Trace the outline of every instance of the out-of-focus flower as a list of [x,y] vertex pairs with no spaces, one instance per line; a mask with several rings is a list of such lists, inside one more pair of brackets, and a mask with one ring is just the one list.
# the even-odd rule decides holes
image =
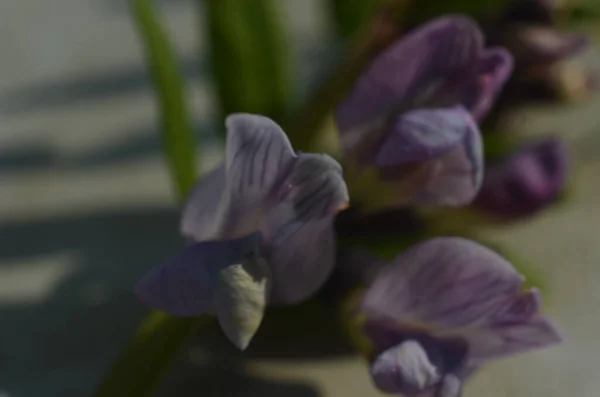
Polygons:
[[538,289],[523,290],[523,278],[511,264],[494,252],[474,242],[456,237],[445,237],[428,240],[414,246],[380,269],[371,282],[354,314],[371,346],[370,359],[370,371],[374,382],[380,390],[390,393],[400,393],[406,396],[457,397],[467,377],[488,361],[533,349],[543,348],[561,341],[562,336],[552,322],[540,313],[541,298]]
[[295,303],[310,297],[325,281],[334,265],[335,247],[333,220],[336,213],[349,202],[340,164],[326,155],[295,153],[281,128],[268,118],[250,114],[237,114],[228,117],[226,123],[228,132],[225,162],[201,180],[191,194],[183,212],[181,227],[183,235],[194,242],[172,260],[151,270],[136,286],[137,297],[152,307],[180,316],[196,316],[208,313],[216,313],[223,330],[232,342],[243,350],[259,327],[267,303]]
[[[340,136],[342,156],[350,191],[355,204],[379,208],[404,206],[414,203],[456,206],[466,204],[473,199],[480,186],[483,170],[481,140],[476,121],[482,119],[489,110],[512,69],[512,57],[502,48],[484,49],[482,33],[474,22],[462,15],[436,19],[402,38],[381,53],[357,81],[352,92],[336,109],[336,118]],[[375,188],[378,192],[377,196],[372,195]]]
[[505,218],[512,218],[530,215],[546,207],[553,202],[565,186],[568,170],[567,150],[563,141],[556,138],[550,138],[527,146],[506,158],[488,166],[482,187],[478,196],[474,203],[475,207],[494,215]]
[[596,86],[596,76],[588,67],[574,58],[590,46],[587,35],[562,30],[558,28],[557,13],[560,6],[558,1],[538,0],[517,0],[509,6],[493,20],[484,22],[486,38],[490,44],[505,46],[515,58],[515,71],[506,93],[513,101],[527,99],[534,95],[545,95],[560,96],[567,99],[579,98]]

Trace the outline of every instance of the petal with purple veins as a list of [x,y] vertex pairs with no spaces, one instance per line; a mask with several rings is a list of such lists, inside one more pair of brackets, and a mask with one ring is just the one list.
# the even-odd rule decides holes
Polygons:
[[183,235],[190,240],[199,241],[215,239],[215,229],[219,212],[219,206],[223,201],[223,194],[225,187],[225,168],[223,164],[216,168],[205,175],[197,183],[187,199],[186,203],[183,210],[180,228]]
[[409,324],[424,324],[433,329],[448,329],[489,324],[492,316],[514,301],[514,297],[520,294],[523,278],[506,260],[491,250],[477,243],[459,237],[440,237],[419,243],[400,255],[382,271],[367,291],[363,300],[363,308],[366,312],[398,319]]
[[267,196],[275,183],[281,171],[290,166],[296,156],[287,137],[281,128],[269,118],[263,116],[248,114],[235,114],[227,117],[226,124],[228,132],[226,154],[226,166],[227,182],[233,196],[240,200],[249,201],[255,201],[263,199]]
[[172,260],[151,269],[136,285],[135,294],[141,301],[152,307],[177,316],[198,316],[215,310],[214,299],[215,275],[223,268],[229,265],[242,262],[248,255],[254,253],[258,248],[260,237],[257,233],[242,239],[227,241],[212,241],[197,243],[186,248]]
[[454,108],[417,110],[406,113],[398,118],[391,133],[380,146],[376,159],[376,163],[383,179],[397,181],[398,187],[398,203],[415,202],[423,204],[448,205],[453,206],[467,204],[474,198],[479,189],[483,173],[483,157],[481,137],[478,128],[467,111],[460,106]]
[[419,28],[396,42],[376,58],[367,70],[358,80],[351,95],[337,107],[336,116],[342,138],[358,126],[370,124],[375,120],[386,118],[402,109],[421,107],[435,97],[441,88],[447,85],[474,62],[482,50],[483,44],[483,37],[476,24],[466,17],[452,16],[437,19]]
[[274,286],[273,299],[279,303],[293,303],[305,299],[314,293],[326,280],[333,268],[335,251],[335,241],[333,227],[334,216],[348,204],[348,194],[340,165],[327,155],[300,154],[292,170],[282,181],[279,187],[274,193],[268,217],[261,230],[264,237],[268,261],[271,265]]
[[389,343],[395,338],[406,337],[406,332],[429,335],[436,338],[461,338],[469,345],[469,365],[478,365],[488,359],[511,355],[522,351],[549,346],[560,341],[563,337],[552,322],[540,314],[540,296],[536,289],[522,292],[523,279],[507,261],[492,251],[476,243],[460,238],[445,237],[433,239],[419,244],[402,254],[386,269],[381,272],[365,294],[361,309],[370,316],[397,319],[397,326],[392,322],[372,322],[366,332],[379,343]]
[[234,239],[244,236],[257,230],[266,215],[269,197],[278,184],[281,175],[289,172],[295,161],[296,156],[286,135],[278,125],[267,117],[249,114],[234,114],[227,117],[226,123],[228,131],[225,166],[226,170],[226,188],[217,218],[216,234],[222,238]]
[[469,343],[470,351],[469,351],[471,362],[476,363],[483,362],[492,359],[510,356],[531,350],[543,348],[559,343],[564,339],[564,336],[552,321],[537,312],[529,320],[518,322],[498,322],[479,329],[465,330],[464,334]]

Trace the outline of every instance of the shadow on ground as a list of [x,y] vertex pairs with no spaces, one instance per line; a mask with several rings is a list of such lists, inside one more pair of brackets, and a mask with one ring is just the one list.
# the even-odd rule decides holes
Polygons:
[[[59,396],[66,397],[88,395],[101,376],[97,369],[107,369],[147,311],[134,298],[130,291],[135,282],[149,267],[167,259],[181,248],[182,242],[178,234],[178,211],[170,208],[152,208],[136,210],[118,210],[79,216],[74,215],[37,221],[6,223],[0,228],[0,268],[24,261],[26,267],[28,258],[43,258],[69,252],[76,259],[74,269],[42,300],[37,302],[0,304],[0,317],[5,325],[0,330],[0,385],[15,396]],[[333,317],[317,303],[310,302],[294,308],[274,310],[268,313],[264,324],[247,354],[242,354],[226,341],[217,327],[206,330],[194,341],[192,351],[200,349],[209,357],[224,357],[228,365],[212,365],[212,360],[199,365],[184,366],[170,382],[180,379],[182,385],[191,381],[190,388],[209,392],[211,396],[237,396],[247,389],[253,391],[243,395],[268,395],[271,391],[279,395],[314,396],[315,392],[309,387],[256,379],[244,372],[243,361],[249,357],[267,357],[279,359],[314,359],[352,353],[345,344]]]

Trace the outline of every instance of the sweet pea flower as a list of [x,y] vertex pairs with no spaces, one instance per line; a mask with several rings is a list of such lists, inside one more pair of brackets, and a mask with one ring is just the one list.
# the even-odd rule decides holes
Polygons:
[[370,372],[375,385],[384,392],[401,394],[407,397],[455,397],[460,395],[463,384],[467,377],[488,361],[555,344],[562,340],[561,334],[550,320],[540,313],[541,298],[538,289],[523,290],[523,277],[507,261],[491,250],[474,242],[459,237],[440,237],[417,244],[380,269],[365,293],[356,312],[362,320],[362,329],[372,348],[370,356]]
[[474,203],[474,207],[493,215],[504,218],[516,218],[530,215],[544,209],[554,201],[564,188],[567,179],[568,169],[567,150],[563,141],[556,138],[549,138],[529,145],[499,162],[488,167],[480,193]]
[[[456,206],[467,204],[474,198],[482,181],[483,169],[482,144],[477,124],[487,113],[512,69],[512,57],[502,48],[484,48],[482,33],[473,21],[463,16],[450,16],[433,20],[397,41],[379,55],[357,81],[350,95],[337,107],[335,115],[340,136],[341,155],[353,201],[363,205],[382,207],[402,207],[413,203]],[[375,198],[372,194],[374,187],[380,192]]]
[[282,129],[268,118],[249,114],[233,114],[226,119],[228,133],[225,161],[201,180],[192,192],[184,209],[181,225],[182,234],[193,242],[173,259],[150,270],[136,286],[136,295],[150,306],[178,316],[197,316],[207,313],[215,313],[226,336],[241,349],[245,349],[260,325],[267,303],[292,304],[307,299],[325,282],[333,267],[335,252],[333,221],[336,213],[348,204],[348,195],[340,164],[327,155],[295,153]]

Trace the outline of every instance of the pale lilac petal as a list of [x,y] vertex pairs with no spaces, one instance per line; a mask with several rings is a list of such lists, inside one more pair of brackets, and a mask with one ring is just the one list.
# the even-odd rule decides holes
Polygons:
[[135,294],[144,303],[154,308],[179,316],[198,316],[214,310],[213,296],[214,292],[214,278],[218,271],[228,265],[242,262],[248,254],[256,251],[260,240],[259,235],[255,234],[242,239],[227,241],[212,241],[197,243],[186,248],[172,260],[151,269],[136,285]]
[[429,388],[434,385],[441,379],[441,375],[438,370],[431,362],[422,346],[417,342],[412,340],[408,340],[399,345],[385,351],[377,356],[371,366],[371,376],[376,386],[381,390],[388,393],[400,393],[406,396],[413,396]]
[[408,112],[398,117],[391,131],[386,137],[379,150],[375,159],[377,167],[390,167],[429,160],[436,158],[454,148],[462,142],[472,124],[469,114],[461,107],[453,108],[431,109],[421,109]]
[[219,213],[218,217],[219,222],[216,233],[222,238],[232,239],[241,237],[258,230],[267,210],[269,197],[273,192],[282,174],[286,174],[293,165],[296,157],[286,135],[278,125],[267,117],[249,114],[234,114],[227,117],[226,122],[228,132],[226,154],[226,196],[223,200],[223,211]]
[[188,198],[183,210],[180,229],[183,236],[191,240],[200,241],[207,240],[215,238],[214,233],[217,225],[219,212],[219,206],[223,201],[223,194],[225,187],[225,168],[223,164],[216,168],[205,175],[197,183]]
[[530,319],[541,310],[541,293],[536,287],[523,292],[521,295],[516,297],[512,303],[507,305],[501,310],[495,313],[492,317],[492,322],[505,324],[514,323],[521,323]]
[[492,322],[494,314],[511,304],[521,291],[523,278],[506,260],[491,250],[477,243],[459,237],[440,237],[417,244],[396,258],[378,277],[365,294],[362,308],[368,313],[398,319],[406,323],[427,324],[435,328],[459,328],[484,325]]
[[269,194],[279,175],[291,165],[295,156],[293,149],[287,137],[281,128],[272,120],[263,116],[248,114],[234,114],[227,117],[226,124],[228,132],[226,154],[227,183],[231,188],[233,196],[241,200],[255,201],[263,199]]
[[398,118],[395,128],[382,145],[378,153],[377,162],[381,177],[388,181],[396,181],[398,185],[399,202],[414,202],[420,204],[458,206],[470,203],[475,197],[480,188],[483,176],[483,157],[482,142],[479,129],[467,111],[461,107],[456,108],[412,111]]
[[[453,342],[446,345],[443,341],[462,340],[468,345],[468,365],[474,368],[489,359],[506,356],[529,350],[548,346],[559,342],[563,337],[552,322],[540,314],[541,299],[538,290],[522,291],[523,278],[508,262],[492,251],[478,244],[461,238],[445,237],[426,241],[415,246],[399,256],[387,269],[382,270],[365,294],[362,304],[362,311],[372,318],[365,323],[365,332],[378,349],[384,349],[391,344],[397,344],[407,338],[435,338],[440,346],[461,346]],[[459,354],[444,352],[443,357],[460,357],[460,350],[456,350]]]
[[425,188],[416,199],[416,203],[443,206],[462,206],[468,204],[474,200],[482,184],[484,170],[483,147],[482,139],[477,126],[472,120],[460,145],[439,158],[430,160],[426,164],[431,170],[431,175]]
[[508,80],[513,70],[513,57],[508,51],[502,48],[494,48],[485,51],[475,67],[475,69],[472,73],[468,73],[467,77],[458,85],[462,86],[456,91],[459,93],[460,103],[466,107],[471,113],[474,119],[479,121],[482,120],[492,107],[498,95],[505,84]]
[[333,227],[333,220],[336,214],[348,204],[348,194],[340,165],[327,155],[301,154],[290,173],[282,182],[276,194],[266,222],[261,229],[268,251],[268,260],[272,264],[273,280],[273,299],[279,303],[294,303],[305,299],[314,293],[326,280],[333,268],[335,251],[335,241]]
[[357,82],[351,95],[337,107],[336,116],[339,128],[342,135],[363,124],[370,124],[375,120],[388,117],[393,113],[403,108],[419,107],[427,103],[437,92],[442,87],[448,84],[467,68],[471,66],[482,50],[483,38],[476,24],[468,18],[459,16],[439,18],[423,26],[399,40],[378,56]]
[[491,359],[506,357],[531,350],[543,348],[559,343],[564,339],[564,336],[552,321],[540,314],[536,314],[526,321],[518,322],[499,322],[480,329],[465,330],[465,336],[469,343],[470,350],[469,351],[470,359],[473,363],[484,362]]

